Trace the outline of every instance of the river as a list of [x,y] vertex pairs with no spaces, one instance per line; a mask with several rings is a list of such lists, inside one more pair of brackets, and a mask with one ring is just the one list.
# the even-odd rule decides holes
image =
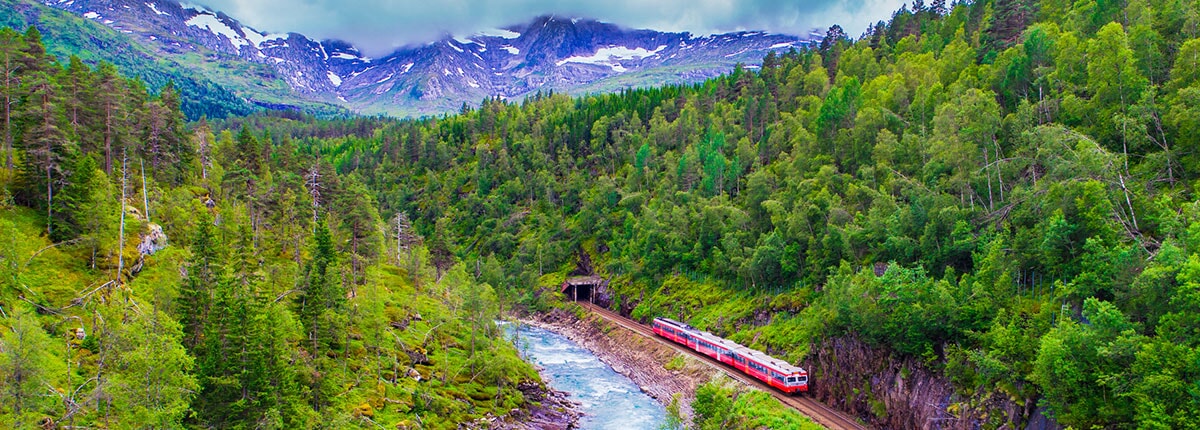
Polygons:
[[[550,387],[570,394],[570,399],[580,404],[580,410],[584,415],[580,421],[580,428],[586,430],[616,430],[657,429],[667,420],[665,408],[643,392],[629,379],[618,373],[587,350],[562,335],[537,327],[521,324],[517,330],[517,345],[526,360],[540,367],[542,376]],[[514,324],[505,324],[506,333],[513,340]]]

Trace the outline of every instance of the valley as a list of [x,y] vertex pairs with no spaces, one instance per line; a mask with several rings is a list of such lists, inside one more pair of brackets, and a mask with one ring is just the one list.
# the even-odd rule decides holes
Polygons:
[[[856,37],[832,25],[819,38],[737,30],[708,35],[642,29],[553,14],[471,36],[450,35],[373,58],[347,43],[256,30],[217,10],[168,2],[0,0],[0,128],[0,428],[522,428],[561,425],[576,413],[505,337],[496,320],[519,317],[576,331],[575,341],[611,358],[665,406],[664,427],[708,429],[811,428],[814,423],[784,405],[828,406],[816,424],[874,428],[1190,428],[1200,417],[1200,121],[1200,5],[1181,1],[1001,0],[903,5]],[[810,399],[779,398],[730,380],[659,342],[596,319],[601,313],[634,328],[667,317],[806,370]],[[575,305],[583,279],[594,315]]]

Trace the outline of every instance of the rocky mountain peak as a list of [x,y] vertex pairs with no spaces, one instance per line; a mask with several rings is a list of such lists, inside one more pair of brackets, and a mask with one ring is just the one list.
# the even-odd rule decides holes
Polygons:
[[305,99],[339,104],[358,112],[403,115],[436,114],[457,109],[463,102],[473,104],[490,97],[517,98],[539,91],[578,93],[613,91],[628,87],[693,82],[728,72],[738,63],[757,65],[770,50],[784,51],[813,41],[808,37],[745,32],[697,37],[690,34],[631,29],[591,19],[543,15],[526,22],[468,36],[449,36],[426,44],[401,48],[383,58],[368,58],[349,42],[334,40],[316,41],[297,33],[263,33],[222,12],[172,0],[49,0],[46,5],[66,10],[124,33],[161,54],[179,56],[199,53],[209,58],[262,65],[274,72],[262,79],[280,82]]

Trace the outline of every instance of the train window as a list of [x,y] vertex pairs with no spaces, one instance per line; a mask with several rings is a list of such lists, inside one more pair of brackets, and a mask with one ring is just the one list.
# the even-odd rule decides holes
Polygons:
[[800,383],[807,383],[808,378],[806,377],[808,376],[800,376],[798,379]]
[[789,383],[795,383],[797,382],[797,378],[795,377],[789,377],[788,380]]

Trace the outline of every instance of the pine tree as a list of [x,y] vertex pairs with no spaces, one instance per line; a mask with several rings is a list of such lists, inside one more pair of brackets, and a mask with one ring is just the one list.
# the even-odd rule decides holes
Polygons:
[[932,0],[930,11],[936,16],[940,17],[946,15],[948,11],[946,7],[946,0]]
[[72,56],[69,61],[68,67],[59,72],[58,82],[62,86],[63,98],[63,109],[66,115],[66,121],[71,139],[80,143],[80,150],[84,152],[93,152],[97,149],[93,146],[98,140],[94,134],[96,119],[95,107],[96,103],[94,91],[95,85],[93,73],[78,57]]
[[351,284],[360,286],[365,280],[365,269],[367,264],[378,256],[381,239],[377,227],[381,221],[375,208],[377,207],[365,185],[352,176],[345,184],[344,191],[340,193],[335,212],[341,214],[341,227],[349,239],[351,270]]
[[[262,278],[249,227],[243,224],[238,227],[227,272],[214,288],[214,298],[209,321],[205,326],[204,344],[197,352],[203,391],[196,406],[203,424],[220,428],[261,421],[269,410],[276,408],[281,398],[291,392],[291,376],[281,365],[282,354],[276,332],[271,327],[273,317],[267,314],[271,303],[259,291]],[[280,388],[286,388],[289,393],[275,393]]]
[[98,251],[114,249],[115,229],[117,222],[117,198],[114,196],[111,183],[101,170],[91,153],[78,158],[70,169],[70,179],[59,196],[67,215],[59,225],[60,235],[85,238],[85,244],[91,248],[91,266],[95,269]]
[[128,133],[126,101],[127,99],[125,81],[118,74],[112,63],[102,62],[97,69],[98,78],[97,82],[98,92],[97,100],[102,129],[101,133],[103,142],[104,162],[104,173],[111,175],[115,166],[114,157],[121,152],[120,146],[128,139],[124,138]]
[[[66,185],[67,169],[75,153],[74,144],[68,140],[65,131],[59,126],[62,117],[61,100],[56,83],[47,72],[39,70],[24,77],[27,97],[22,114],[23,121],[27,124],[21,136],[25,155],[22,161],[22,179],[24,196],[27,201],[45,210],[47,218],[47,235],[56,240],[70,239],[65,233],[61,235],[54,232],[54,225],[63,221],[64,211],[63,205],[55,200],[55,194]],[[37,194],[44,196],[44,200],[40,199]]]
[[[308,338],[309,354],[314,361],[313,365],[317,373],[324,376],[328,369],[328,359],[325,354],[333,352],[341,338],[341,312],[346,301],[344,289],[336,278],[337,262],[337,255],[327,223],[321,219],[314,232],[312,258],[306,266],[301,288],[301,294],[298,298],[298,313]],[[312,407],[319,411],[327,402],[328,391],[332,389],[330,379],[323,376],[313,379],[310,389],[312,397]]]
[[213,298],[213,289],[222,281],[224,268],[224,259],[218,247],[219,242],[213,224],[213,220],[207,209],[199,205],[193,205],[197,218],[196,229],[191,239],[190,249],[192,255],[186,268],[186,274],[181,282],[177,304],[177,315],[183,329],[183,344],[194,353],[201,344],[205,327],[209,321]]
[[144,158],[149,160],[154,173],[154,178],[173,184],[182,184],[183,166],[189,165],[193,158],[195,150],[189,145],[185,135],[185,121],[180,110],[180,99],[173,82],[169,82],[161,91],[159,98],[146,102],[143,128]]
[[838,61],[841,55],[843,42],[848,39],[846,34],[840,25],[835,24],[828,29],[820,44],[819,49],[824,61],[824,66],[828,70],[831,82],[836,75]]
[[299,314],[306,328],[314,352],[329,346],[333,341],[329,333],[330,327],[325,326],[323,314],[326,310],[335,311],[341,308],[345,301],[345,296],[340,283],[335,281],[337,258],[331,235],[326,220],[320,220],[313,235],[313,245],[312,258],[306,265],[299,305]]
[[1033,3],[1029,0],[996,0],[991,24],[988,30],[988,47],[980,52],[986,53],[989,49],[998,52],[1016,44],[1027,26],[1033,21],[1035,12]]
[[247,126],[244,124],[236,138],[236,146],[233,154],[235,158],[230,166],[238,166],[255,173],[261,171],[261,147],[258,139],[252,134]]
[[20,34],[10,28],[0,28],[0,76],[0,95],[2,99],[4,115],[4,134],[3,139],[4,167],[9,170],[14,169],[13,142],[15,131],[14,114],[19,98],[19,75],[23,61],[24,51],[23,40]]
[[18,58],[21,75],[29,75],[46,72],[51,68],[52,64],[47,57],[45,48],[42,42],[41,34],[36,25],[31,25],[26,30],[23,36],[23,42],[21,46],[22,55]]
[[448,218],[444,217],[437,220],[435,227],[435,231],[429,242],[429,251],[432,264],[435,266],[436,272],[435,281],[440,282],[442,277],[450,268],[454,263],[454,254],[450,247],[452,242],[449,229],[450,221]]

